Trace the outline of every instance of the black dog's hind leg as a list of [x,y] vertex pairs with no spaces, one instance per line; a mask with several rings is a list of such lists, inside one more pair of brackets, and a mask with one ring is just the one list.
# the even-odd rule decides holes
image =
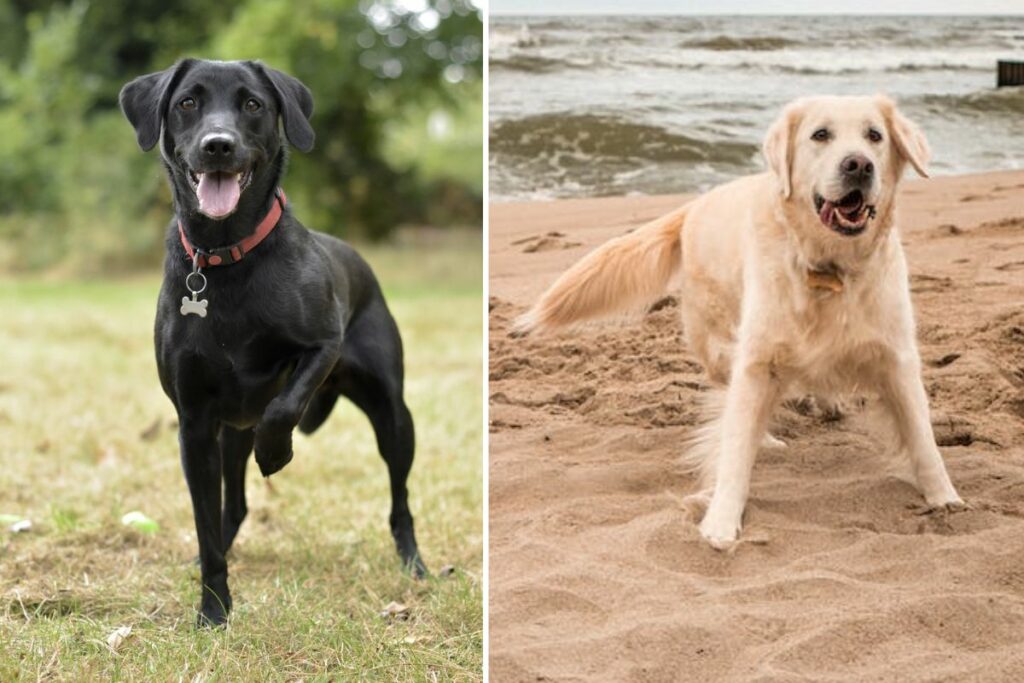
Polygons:
[[189,417],[181,416],[179,436],[183,469],[191,496],[198,541],[201,572],[202,594],[198,626],[220,625],[224,623],[231,608],[231,599],[227,583],[227,568],[222,537],[221,518],[221,457],[213,421],[204,417]]
[[427,575],[427,569],[420,556],[415,536],[413,519],[408,504],[407,479],[413,462],[415,446],[414,427],[411,415],[402,397],[399,395],[388,400],[388,408],[376,419],[372,418],[380,452],[388,467],[392,498],[392,509],[389,519],[391,531],[399,554],[405,566],[411,569],[419,579]]
[[224,425],[221,430],[220,439],[221,462],[224,487],[224,501],[222,519],[222,537],[224,554],[228,552],[247,513],[247,506],[245,494],[245,475],[247,462],[253,447],[254,437],[254,429],[237,430]]
[[401,340],[396,326],[384,303],[380,301],[373,304],[352,323],[343,350],[345,372],[340,390],[367,415],[374,429],[380,454],[387,464],[390,480],[392,500],[390,519],[391,532],[404,566],[420,577],[427,575],[427,569],[420,556],[415,536],[413,520],[408,504],[407,479],[413,462],[415,446],[414,424],[403,398],[403,368]]

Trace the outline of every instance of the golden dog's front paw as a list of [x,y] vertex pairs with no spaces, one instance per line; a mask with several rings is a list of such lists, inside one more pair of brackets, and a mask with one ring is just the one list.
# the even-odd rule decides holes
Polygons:
[[928,503],[921,505],[913,506],[917,515],[952,514],[972,510],[972,506],[958,497],[953,500],[946,502]]
[[707,516],[700,525],[699,530],[703,538],[715,549],[721,551],[730,551],[734,549],[737,542],[740,529],[739,525],[735,522],[714,520]]

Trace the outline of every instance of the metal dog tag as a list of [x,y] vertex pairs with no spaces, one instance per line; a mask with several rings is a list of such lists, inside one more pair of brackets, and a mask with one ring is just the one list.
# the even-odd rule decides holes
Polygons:
[[[198,251],[194,263],[194,270],[186,276],[185,283],[186,288],[191,294],[191,300],[188,296],[182,297],[180,310],[181,316],[186,316],[190,314],[195,314],[202,318],[207,317],[208,300],[198,300],[198,295],[206,289],[207,285],[206,277],[200,271],[198,267]],[[197,288],[192,285],[192,277],[198,276],[201,280],[201,285]]]
[[193,291],[191,300],[188,296],[182,297],[181,303],[180,312],[184,317],[190,314],[195,314],[205,319],[207,311],[208,300],[197,300],[198,292]]

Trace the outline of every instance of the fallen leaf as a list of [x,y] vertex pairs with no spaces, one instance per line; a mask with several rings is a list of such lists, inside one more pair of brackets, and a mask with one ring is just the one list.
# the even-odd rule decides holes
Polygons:
[[121,626],[112,631],[107,639],[107,643],[112,651],[116,652],[130,635],[132,631],[132,626]]
[[9,530],[14,533],[19,533],[27,531],[31,529],[32,525],[31,520],[24,519],[10,525]]
[[400,619],[408,619],[408,608],[406,605],[393,601],[392,601],[380,612],[380,616],[386,618],[390,617]]
[[447,578],[455,574],[456,568],[454,565],[449,564],[443,566],[439,571],[439,576],[442,578]]

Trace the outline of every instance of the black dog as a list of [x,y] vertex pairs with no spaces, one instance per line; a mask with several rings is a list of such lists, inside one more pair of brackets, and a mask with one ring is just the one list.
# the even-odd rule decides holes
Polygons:
[[291,214],[278,187],[287,154],[279,133],[279,118],[289,143],[306,152],[314,143],[311,93],[299,80],[255,62],[215,62],[187,59],[164,71],[142,76],[123,86],[120,103],[144,152],[158,143],[174,196],[176,217],[168,232],[164,275],[154,331],[160,382],[177,409],[182,464],[193,503],[203,587],[199,625],[224,623],[231,606],[225,556],[247,512],[243,477],[251,450],[264,476],[277,472],[292,459],[292,428],[311,433],[324,422],[340,395],[348,398],[369,416],[390,475],[392,499],[390,528],[403,563],[420,577],[427,572],[419,556],[405,485],[414,455],[414,426],[403,398],[403,355],[400,335],[371,269],[351,247],[338,239],[305,229]]

